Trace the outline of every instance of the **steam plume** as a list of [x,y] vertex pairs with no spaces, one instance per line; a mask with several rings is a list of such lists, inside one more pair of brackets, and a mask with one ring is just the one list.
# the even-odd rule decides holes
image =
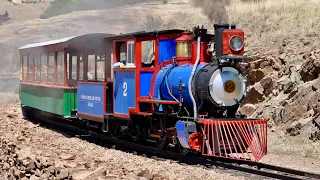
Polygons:
[[231,1],[232,0],[191,0],[192,3],[194,7],[198,7],[202,8],[204,14],[208,17],[211,22],[216,23],[222,24],[230,22],[229,21],[229,17],[226,8],[226,6],[230,5]]

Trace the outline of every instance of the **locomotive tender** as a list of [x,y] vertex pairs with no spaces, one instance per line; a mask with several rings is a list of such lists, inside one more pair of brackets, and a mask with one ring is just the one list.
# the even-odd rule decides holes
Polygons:
[[58,40],[32,44],[20,48],[21,60],[21,75],[20,96],[23,114],[27,119],[36,116],[55,118],[83,128],[89,128],[118,138],[129,136],[134,141],[153,141],[158,148],[164,149],[169,147],[178,148],[182,154],[195,153],[205,156],[211,156],[258,161],[267,153],[267,121],[257,119],[248,119],[237,112],[240,104],[246,96],[246,79],[236,65],[240,61],[245,60],[244,51],[244,32],[231,25],[226,24],[222,25],[214,24],[215,35],[208,34],[207,29],[197,27],[193,31],[171,30],[152,32],[141,32],[117,35],[99,33],[67,38]]

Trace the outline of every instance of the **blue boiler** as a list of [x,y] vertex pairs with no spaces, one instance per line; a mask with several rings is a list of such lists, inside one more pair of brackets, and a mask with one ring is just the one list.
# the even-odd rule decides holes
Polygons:
[[[158,73],[155,80],[155,85],[154,92],[155,96],[157,99],[174,101],[176,100],[171,96],[174,96],[178,101],[180,98],[180,82],[184,87],[184,88],[182,92],[183,101],[183,105],[188,107],[192,107],[192,102],[188,89],[189,80],[191,75],[192,70],[194,66],[191,64],[185,64],[178,66],[174,66],[173,64],[169,64],[161,69]],[[195,73],[205,65],[208,63],[200,63],[197,68]]]

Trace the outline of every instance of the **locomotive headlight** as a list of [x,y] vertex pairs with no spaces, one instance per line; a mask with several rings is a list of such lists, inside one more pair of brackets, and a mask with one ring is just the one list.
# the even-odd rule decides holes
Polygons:
[[240,51],[243,47],[243,41],[241,37],[239,36],[233,36],[230,40],[230,48],[234,51]]

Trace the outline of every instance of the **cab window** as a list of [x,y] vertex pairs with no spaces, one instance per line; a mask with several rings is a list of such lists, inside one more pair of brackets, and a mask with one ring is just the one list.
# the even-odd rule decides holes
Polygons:
[[127,60],[127,46],[126,42],[123,42],[120,46],[120,54],[119,59],[120,57],[120,62],[123,62],[121,63],[126,64]]
[[141,63],[142,61],[142,67],[154,67],[155,61],[155,41],[153,40],[149,41],[143,41],[142,44],[142,58]]
[[134,58],[135,54],[134,47],[134,41],[128,41],[127,44],[127,65],[130,66],[130,65],[134,65]]

